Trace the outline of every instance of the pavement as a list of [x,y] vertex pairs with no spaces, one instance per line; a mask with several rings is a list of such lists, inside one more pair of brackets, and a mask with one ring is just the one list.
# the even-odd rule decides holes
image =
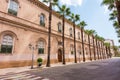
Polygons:
[[120,80],[119,73],[120,75],[120,58],[111,58],[113,59],[109,59],[96,61],[88,62],[90,61],[83,63],[85,62],[77,63],[77,64],[70,62],[72,63],[67,63],[65,66],[61,63],[55,64],[51,64],[51,67],[45,67],[45,65],[44,65],[40,68],[36,68],[36,66],[34,66],[34,69],[31,69],[30,66],[23,67],[11,68],[0,69],[0,80]]

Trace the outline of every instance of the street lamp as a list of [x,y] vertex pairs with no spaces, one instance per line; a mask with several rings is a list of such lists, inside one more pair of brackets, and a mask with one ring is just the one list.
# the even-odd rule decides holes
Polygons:
[[34,61],[34,49],[35,51],[38,47],[38,45],[35,45],[35,46],[31,44],[29,44],[29,47],[32,52],[32,60],[31,69],[33,69]]

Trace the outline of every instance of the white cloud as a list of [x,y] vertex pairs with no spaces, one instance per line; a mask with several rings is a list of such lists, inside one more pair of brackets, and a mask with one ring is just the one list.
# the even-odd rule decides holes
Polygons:
[[108,13],[109,12],[108,7],[109,6],[104,6],[104,14]]
[[83,1],[84,0],[60,0],[60,3],[63,4],[64,4],[68,6],[81,6]]

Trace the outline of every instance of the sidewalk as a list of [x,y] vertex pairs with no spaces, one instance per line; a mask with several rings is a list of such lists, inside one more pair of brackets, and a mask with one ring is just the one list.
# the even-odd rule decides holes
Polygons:
[[[11,73],[18,73],[26,71],[34,70],[37,69],[37,66],[34,66],[34,69],[31,69],[31,66],[27,66],[23,67],[19,67],[9,68],[0,69],[0,75],[3,75]],[[40,69],[47,68],[48,68],[60,66],[66,66],[61,63],[56,63],[58,64],[51,64],[51,67],[46,67],[46,65],[42,65],[42,68]],[[65,64],[67,65],[76,64],[71,62],[69,63]]]
[[[34,66],[34,69],[31,69],[31,66],[27,66],[23,67],[18,67],[10,68],[0,69],[0,75],[2,75],[14,73],[18,73],[22,72],[27,71],[38,69],[37,66]],[[46,67],[46,65],[42,65],[42,68],[41,69],[54,67],[61,66],[72,65],[77,63],[72,62],[68,62],[64,65],[61,63],[51,64],[51,67]],[[77,64],[85,63],[81,61],[80,63],[78,62]],[[90,61],[85,61],[88,62],[92,62]]]

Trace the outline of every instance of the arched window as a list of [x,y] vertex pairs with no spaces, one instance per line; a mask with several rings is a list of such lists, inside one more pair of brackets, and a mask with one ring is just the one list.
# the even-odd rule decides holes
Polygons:
[[45,16],[46,15],[42,14],[40,16],[40,25],[45,27]]
[[70,48],[71,54],[74,54],[74,49],[72,44],[71,43]]
[[71,38],[72,36],[72,28],[69,29],[70,35]]
[[13,15],[17,16],[18,8],[19,6],[17,2],[15,1],[17,0],[9,0],[9,2],[8,13]]
[[45,42],[43,41],[39,41],[38,44],[38,54],[44,54],[45,52]]
[[80,32],[78,32],[78,38],[80,41]]
[[12,53],[13,45],[13,39],[10,35],[7,35],[3,36],[2,40],[0,53]]
[[62,30],[62,26],[60,22],[58,24],[58,32],[60,32],[61,34]]

